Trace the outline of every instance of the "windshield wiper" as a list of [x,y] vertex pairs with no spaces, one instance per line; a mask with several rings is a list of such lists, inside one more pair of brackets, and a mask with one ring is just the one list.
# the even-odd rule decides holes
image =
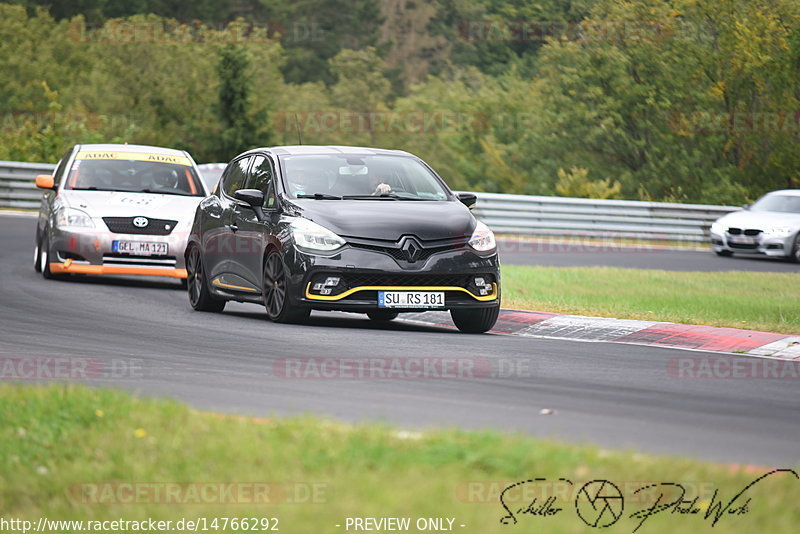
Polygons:
[[402,200],[419,201],[432,200],[419,197],[407,196],[401,196],[395,193],[392,192],[388,193],[384,193],[377,195],[346,195],[342,197],[343,199],[362,200]]
[[295,198],[305,198],[321,200],[342,200],[342,197],[328,194],[318,193],[312,194],[300,194]]
[[190,196],[194,196],[191,193],[178,191],[179,190],[172,190],[168,191],[162,190],[152,190],[148,188],[135,191],[130,191],[128,192],[141,193],[159,194],[166,195]]
[[73,187],[69,190],[91,191],[119,191],[116,189],[102,188],[94,187],[96,186],[92,186],[90,187]]
[[399,197],[393,194],[370,195],[345,195],[341,198],[348,200],[398,200]]

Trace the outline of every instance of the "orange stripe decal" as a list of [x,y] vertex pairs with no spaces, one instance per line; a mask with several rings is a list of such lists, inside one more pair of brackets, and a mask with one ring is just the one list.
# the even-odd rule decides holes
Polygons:
[[183,279],[188,278],[187,269],[180,269],[144,267],[117,266],[103,265],[64,264],[60,263],[50,263],[50,269],[52,273],[57,274],[67,273],[82,274],[111,275],[111,274],[126,275],[159,276]]

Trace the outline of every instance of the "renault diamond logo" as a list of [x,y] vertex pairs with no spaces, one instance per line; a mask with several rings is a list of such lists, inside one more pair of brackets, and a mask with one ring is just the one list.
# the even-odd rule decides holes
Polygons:
[[410,263],[414,263],[418,258],[422,250],[421,246],[417,240],[413,238],[408,237],[403,239],[400,247],[406,259]]
[[149,224],[149,220],[145,217],[135,217],[132,221],[132,223],[135,227],[140,228],[144,228],[148,226]]

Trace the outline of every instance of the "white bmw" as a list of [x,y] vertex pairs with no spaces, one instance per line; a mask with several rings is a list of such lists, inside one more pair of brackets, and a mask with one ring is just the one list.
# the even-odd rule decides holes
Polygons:
[[773,191],[763,196],[758,201],[742,210],[730,213],[717,220],[711,225],[710,234],[712,248],[717,255],[729,256],[735,253],[763,255],[788,258],[800,263],[800,189]]

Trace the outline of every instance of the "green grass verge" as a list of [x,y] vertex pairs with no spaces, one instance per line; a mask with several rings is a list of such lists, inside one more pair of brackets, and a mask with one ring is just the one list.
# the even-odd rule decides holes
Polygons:
[[[679,482],[687,485],[688,497],[699,493],[698,505],[703,511],[716,487],[726,502],[760,474],[725,466],[625,452],[611,452],[588,446],[566,445],[491,432],[439,431],[421,434],[405,433],[380,425],[348,426],[307,418],[270,421],[210,416],[170,401],[141,399],[118,391],[61,386],[36,387],[0,386],[0,518],[76,520],[155,519],[176,521],[183,517],[279,517],[281,533],[344,532],[345,518],[355,516],[456,517],[457,532],[593,532],[575,515],[575,490],[565,484],[527,486],[541,501],[554,489],[563,511],[552,517],[521,516],[516,527],[499,525],[503,514],[495,495],[508,483],[536,477],[571,479],[576,487],[597,478],[614,481],[626,496],[625,516],[607,532],[632,532],[637,522],[628,515],[653,503],[654,493],[636,500],[634,488],[652,482]],[[133,504],[83,502],[73,488],[99,487],[108,482],[114,484],[182,483],[245,483],[292,484],[291,489],[314,485],[316,498],[293,503],[239,504],[141,502],[156,500],[152,491]],[[662,514],[648,520],[639,532],[796,532],[800,511],[796,505],[800,482],[784,474],[765,480],[751,490],[748,514],[722,518],[714,529],[699,515]],[[518,499],[512,508],[524,506]]]
[[503,307],[581,315],[650,320],[760,330],[800,335],[800,314],[797,309],[800,298],[800,273],[720,272],[683,272],[602,267],[568,268],[517,266],[503,266]]

